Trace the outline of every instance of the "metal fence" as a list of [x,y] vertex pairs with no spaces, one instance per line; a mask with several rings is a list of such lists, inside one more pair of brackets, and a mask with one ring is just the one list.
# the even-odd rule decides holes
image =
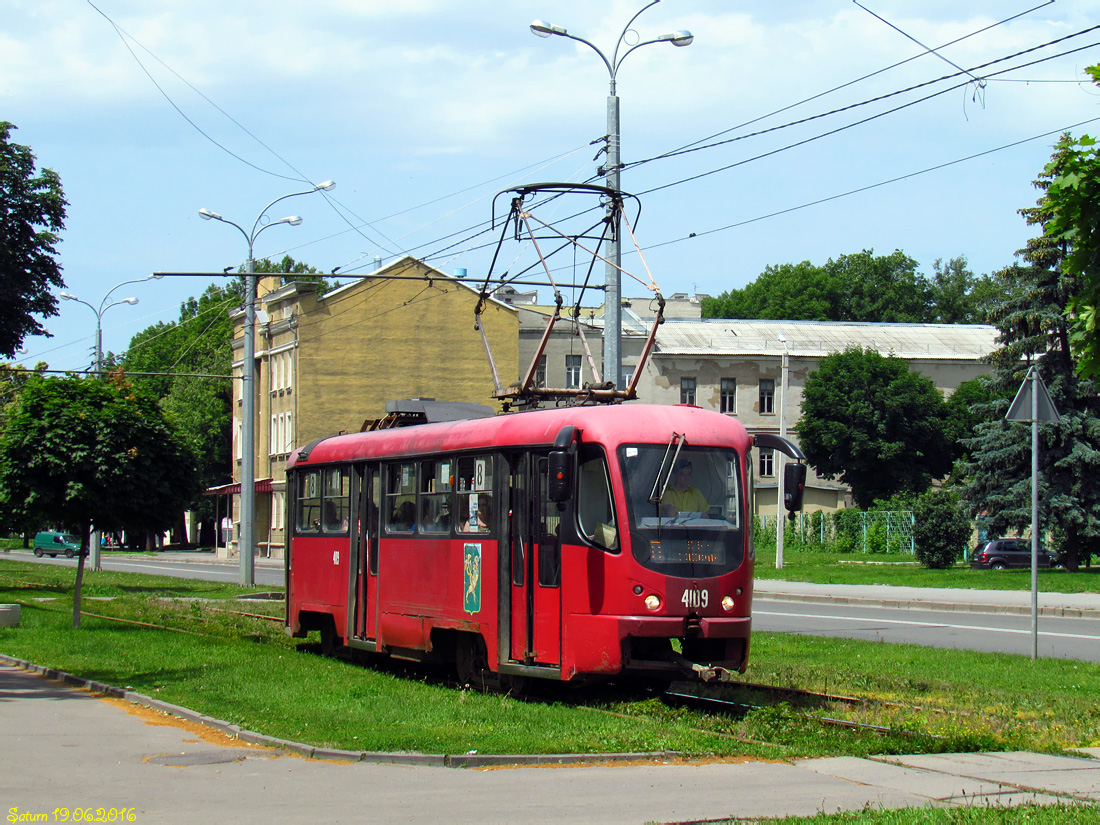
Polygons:
[[[794,520],[785,519],[784,545],[792,549],[802,546],[841,552],[892,553],[915,554],[914,533],[915,519],[912,511],[866,511],[848,509],[830,513],[818,512],[797,514]],[[758,543],[766,544],[775,542],[775,516],[756,516],[755,538]]]

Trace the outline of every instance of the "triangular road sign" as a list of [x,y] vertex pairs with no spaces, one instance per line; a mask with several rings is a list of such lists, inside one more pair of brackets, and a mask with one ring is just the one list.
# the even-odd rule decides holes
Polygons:
[[1029,422],[1033,421],[1032,402],[1032,392],[1037,394],[1036,416],[1034,420],[1056,423],[1060,421],[1060,415],[1054,404],[1044,383],[1039,377],[1035,367],[1031,367],[1011,405],[1005,417],[1007,421],[1024,422]]

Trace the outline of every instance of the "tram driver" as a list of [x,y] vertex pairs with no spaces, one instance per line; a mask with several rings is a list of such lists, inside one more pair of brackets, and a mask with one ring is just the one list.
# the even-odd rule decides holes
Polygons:
[[709,504],[701,492],[692,485],[692,462],[688,460],[682,460],[675,466],[672,477],[661,500],[660,511],[661,515],[667,517],[673,517],[681,513],[707,513],[709,509]]

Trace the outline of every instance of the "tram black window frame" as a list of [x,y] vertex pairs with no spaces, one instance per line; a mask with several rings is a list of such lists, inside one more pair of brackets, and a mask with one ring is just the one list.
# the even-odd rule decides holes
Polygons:
[[583,444],[578,451],[576,492],[576,521],[580,535],[595,546],[612,553],[619,553],[621,546],[610,467],[606,453],[601,445]]
[[560,586],[561,578],[561,531],[562,513],[556,502],[550,500],[547,495],[549,487],[549,459],[545,456],[535,457],[538,483],[537,511],[538,521],[536,528],[538,532],[538,585],[545,588],[555,588]]
[[[496,475],[494,458],[492,454],[459,455],[455,460],[455,503],[453,516],[456,529],[460,534],[483,536],[493,533],[498,522],[495,510],[495,479]],[[484,510],[485,500],[487,496],[490,512],[488,522],[484,530],[477,527],[476,516],[478,509]],[[475,526],[470,528],[471,522]]]
[[411,534],[415,532],[416,520],[417,462],[412,460],[385,464],[385,476],[386,480],[384,493],[385,533],[390,534]]
[[442,536],[450,534],[454,518],[453,498],[454,462],[452,458],[422,459],[420,466],[417,507],[418,519],[418,531],[425,534]]
[[323,495],[321,531],[327,535],[339,535],[348,533],[350,502],[350,472],[348,467],[327,467],[322,472],[322,489]]
[[321,473],[320,469],[311,469],[297,473],[296,484],[295,509],[295,534],[319,532],[322,508],[322,494]]

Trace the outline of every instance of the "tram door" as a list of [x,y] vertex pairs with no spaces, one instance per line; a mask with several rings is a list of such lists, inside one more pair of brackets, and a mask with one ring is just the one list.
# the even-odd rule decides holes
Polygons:
[[547,499],[548,459],[545,455],[520,454],[514,457],[510,478],[511,494],[511,516],[509,520],[511,560],[511,659],[530,664],[559,664],[561,643],[561,558],[559,532],[560,515],[556,503]]
[[356,470],[360,474],[357,531],[357,562],[353,585],[354,613],[354,637],[360,639],[376,639],[378,584],[377,574],[378,570],[380,495],[380,479],[377,465],[370,465]]

